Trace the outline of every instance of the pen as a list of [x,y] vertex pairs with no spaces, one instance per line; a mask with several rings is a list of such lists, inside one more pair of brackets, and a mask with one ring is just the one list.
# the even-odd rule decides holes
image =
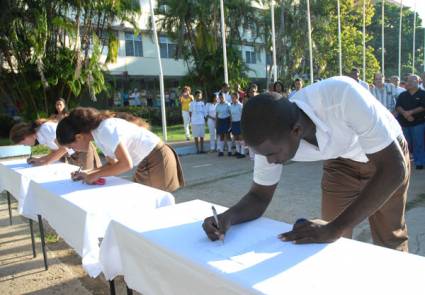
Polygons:
[[[217,229],[220,229],[220,227],[218,219],[217,212],[214,206],[212,206],[213,217],[217,227]],[[224,244],[224,239],[220,234],[220,241],[221,239]]]

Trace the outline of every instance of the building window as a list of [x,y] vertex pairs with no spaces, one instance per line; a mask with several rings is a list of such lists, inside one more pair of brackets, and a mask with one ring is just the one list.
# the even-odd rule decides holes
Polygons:
[[142,38],[140,34],[136,36],[131,32],[126,32],[125,35],[125,48],[126,56],[139,56],[139,57],[143,56]]
[[245,51],[245,56],[247,65],[248,64],[256,64],[256,54],[254,50],[254,49],[250,50]]
[[161,35],[159,39],[160,47],[160,52],[161,58],[176,58],[177,50],[177,45],[170,40],[170,38],[162,36]]
[[271,53],[267,53],[266,56],[266,65],[272,65],[273,61],[272,60],[272,55]]

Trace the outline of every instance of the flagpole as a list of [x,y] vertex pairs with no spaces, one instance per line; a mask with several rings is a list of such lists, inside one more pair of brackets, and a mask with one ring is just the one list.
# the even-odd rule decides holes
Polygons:
[[[154,41],[155,43],[155,47],[159,69],[160,96],[161,104],[162,129],[163,135],[163,139],[166,143],[168,139],[167,136],[167,128],[166,113],[165,106],[164,83],[164,78],[162,65],[160,53],[160,49],[157,32],[155,15],[154,10],[153,0],[149,0],[152,24]],[[142,3],[140,3],[140,7],[142,7]]]
[[310,66],[310,83],[313,84],[314,80],[313,67],[313,63],[312,44],[311,27],[310,8],[310,2],[311,1],[307,0],[307,13],[308,31],[308,36],[309,48]]
[[338,38],[339,56],[339,75],[342,76],[342,52],[341,35],[341,23],[340,6],[340,0],[337,0],[337,6],[338,24]]
[[224,11],[224,5],[223,0],[220,0],[220,4],[221,22],[221,28],[222,38],[223,56],[224,76],[225,83],[229,83],[228,76],[227,58],[226,39],[225,30]]
[[275,21],[274,10],[275,4],[274,0],[272,0],[271,3],[271,13],[272,31],[272,35],[273,59],[273,81],[276,82],[277,80],[277,70],[276,51],[276,45],[275,26]]

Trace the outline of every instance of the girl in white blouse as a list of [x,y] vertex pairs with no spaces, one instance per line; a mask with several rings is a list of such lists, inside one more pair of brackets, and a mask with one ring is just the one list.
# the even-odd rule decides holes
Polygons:
[[57,130],[57,137],[59,144],[78,151],[86,151],[91,141],[95,143],[108,160],[108,165],[89,171],[83,171],[73,175],[73,179],[80,179],[89,184],[95,183],[100,177],[115,176],[126,172],[137,166],[134,177],[134,181],[163,190],[171,192],[176,190],[184,184],[182,172],[178,157],[172,148],[162,142],[159,137],[152,133],[147,128],[141,127],[128,117],[124,118],[133,122],[122,119],[110,113],[102,113],[95,109],[79,107],[72,111],[68,116],[59,122]]
[[36,158],[32,156],[28,161],[29,163],[35,165],[44,165],[52,163],[58,160],[79,166],[85,169],[91,169],[100,167],[101,163],[96,150],[93,145],[89,148],[87,153],[74,153],[74,151],[58,145],[56,139],[56,131],[58,123],[57,122],[44,119],[39,119],[32,123],[27,123],[23,122],[15,124],[10,131],[10,138],[13,143],[31,146],[38,144],[45,145],[50,149],[50,153],[44,156]]
[[216,149],[216,111],[217,99],[215,95],[212,95],[206,105],[207,121],[210,137],[210,151],[214,152]]

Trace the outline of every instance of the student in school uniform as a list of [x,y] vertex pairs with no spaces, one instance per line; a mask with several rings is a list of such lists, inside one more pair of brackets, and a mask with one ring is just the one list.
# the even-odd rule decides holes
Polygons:
[[95,109],[79,107],[75,109],[65,118],[59,122],[57,130],[57,139],[59,144],[78,151],[86,151],[93,140],[106,157],[108,164],[98,169],[82,171],[73,175],[73,179],[80,179],[89,184],[94,184],[100,177],[115,176],[126,172],[137,166],[133,179],[136,182],[166,191],[173,192],[184,185],[182,170],[178,157],[174,150],[162,142],[160,138],[147,129],[126,120],[114,117],[106,113],[102,113]]
[[216,150],[216,113],[217,99],[215,95],[212,95],[206,105],[207,122],[210,136],[210,152],[215,152]]
[[241,138],[241,126],[240,128],[242,111],[243,106],[241,102],[239,100],[239,96],[237,92],[236,93],[232,93],[232,103],[230,104],[231,120],[231,132],[233,136],[235,143],[236,147],[236,151],[234,155],[238,158],[245,158],[245,148],[243,144],[243,142]]
[[55,103],[55,110],[53,114],[50,117],[51,120],[59,121],[68,115],[68,112],[66,107],[66,103],[64,99],[62,98],[58,98]]
[[197,153],[205,154],[204,147],[205,126],[206,108],[204,103],[202,100],[202,92],[198,89],[195,93],[195,101],[191,102],[189,107],[189,111],[191,123],[192,131],[192,136],[194,137]]
[[230,108],[229,104],[226,102],[224,97],[222,93],[219,93],[219,102],[216,107],[217,128],[216,128],[219,139],[218,146],[218,152],[219,150],[218,156],[224,156],[224,145],[227,141],[228,151],[228,156],[232,156],[231,152],[232,144],[230,140],[229,132],[231,119]]
[[190,121],[189,108],[190,104],[194,99],[192,95],[191,94],[191,88],[188,86],[184,86],[182,90],[182,93],[179,99],[181,105],[182,115],[185,133],[186,139],[188,142],[190,139],[190,130],[189,125],[190,127]]
[[56,131],[58,123],[55,121],[43,119],[39,119],[32,123],[25,123],[23,122],[15,124],[10,131],[10,138],[13,143],[31,146],[39,144],[46,145],[50,150],[49,154],[38,158],[32,157],[29,159],[29,163],[36,165],[46,165],[59,160],[65,162],[82,167],[82,169],[94,169],[101,166],[101,161],[94,146],[90,145],[86,153],[82,154],[75,153],[73,150],[60,146],[58,146],[56,138]]

